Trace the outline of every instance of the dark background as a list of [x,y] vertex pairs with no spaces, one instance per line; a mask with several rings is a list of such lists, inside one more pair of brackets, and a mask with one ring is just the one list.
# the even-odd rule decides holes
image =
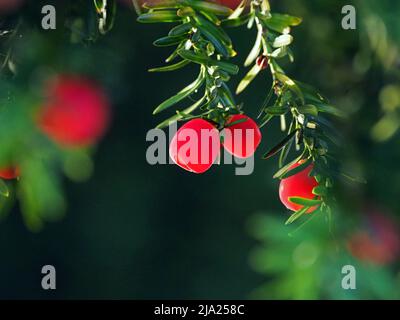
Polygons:
[[[42,231],[34,234],[25,227],[17,206],[0,225],[0,298],[65,298],[69,299],[106,298],[116,299],[181,298],[236,299],[249,298],[254,289],[266,282],[280,279],[272,274],[259,274],[249,264],[249,254],[258,242],[249,230],[248,222],[256,212],[275,217],[282,226],[288,215],[278,199],[278,182],[271,178],[277,166],[276,159],[262,161],[259,156],[281,137],[277,122],[265,127],[253,174],[249,176],[234,176],[234,166],[226,165],[215,166],[203,175],[190,174],[173,165],[151,166],[146,162],[145,153],[149,144],[145,139],[147,131],[161,121],[165,115],[152,116],[151,112],[155,106],[190,82],[197,72],[191,67],[169,74],[149,74],[146,69],[162,64],[169,51],[151,46],[153,40],[167,33],[168,25],[138,25],[135,13],[130,7],[120,5],[113,30],[92,44],[71,44],[68,40],[72,31],[65,27],[71,1],[57,2],[57,31],[42,31],[39,26],[41,1],[34,1],[23,7],[21,11],[30,24],[25,30],[26,59],[61,71],[70,70],[96,77],[105,87],[113,102],[113,123],[105,139],[99,144],[94,157],[95,169],[91,179],[81,183],[64,181],[68,207],[66,215],[59,221],[48,223]],[[385,23],[389,44],[396,47],[399,39],[398,6],[389,1],[365,1],[354,3],[357,9],[357,31],[341,29],[341,8],[348,1],[271,1],[274,10],[304,17],[303,23],[293,30],[295,64],[285,64],[290,76],[314,85],[342,109],[350,112],[349,121],[338,124],[346,138],[342,157],[353,171],[361,172],[369,181],[368,185],[343,187],[347,202],[343,205],[351,208],[338,223],[350,225],[359,218],[353,208],[371,202],[379,204],[394,214],[400,214],[397,196],[400,189],[400,173],[398,169],[399,141],[397,133],[382,143],[370,137],[370,130],[383,114],[379,104],[379,91],[388,83],[399,83],[398,66],[386,66],[366,35],[367,18],[375,14]],[[268,90],[271,78],[265,73],[238,100],[244,102],[250,116],[255,116]],[[254,32],[242,28],[238,30],[229,30],[239,54],[235,62],[241,65],[253,42]],[[41,267],[46,264],[55,265],[57,272],[57,290],[47,292],[41,289]],[[89,19],[92,6],[90,1],[76,1],[77,13]],[[389,282],[396,278],[396,267],[381,267]],[[338,296],[312,289],[312,297],[334,298]],[[366,289],[364,297],[375,297],[375,291]],[[388,288],[379,298],[394,297]],[[240,79],[239,75],[232,80],[232,89]],[[366,51],[370,63],[362,61]],[[266,245],[271,251],[275,249],[268,240]],[[278,293],[270,298],[286,297]],[[292,267],[289,263],[285,268],[289,273]],[[286,254],[290,255],[293,248],[288,248]],[[283,230],[281,235],[287,238],[287,232]]]

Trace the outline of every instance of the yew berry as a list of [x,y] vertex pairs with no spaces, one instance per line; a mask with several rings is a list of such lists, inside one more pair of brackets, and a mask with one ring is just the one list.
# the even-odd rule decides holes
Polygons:
[[266,56],[259,56],[256,61],[257,65],[263,70],[267,68],[269,63],[268,57]]
[[[353,234],[352,235],[347,242],[347,248],[354,257],[361,261],[378,265],[384,265],[396,261],[400,253],[400,236],[398,232],[398,226],[396,221],[381,213],[377,209],[373,209],[374,212],[371,212],[366,215],[364,222],[364,227]],[[371,211],[371,207],[366,210]]]
[[209,122],[202,119],[193,119],[184,124],[176,133],[170,143],[169,152],[171,159],[179,166],[188,171],[195,173],[203,173],[209,169],[215,161],[219,154],[220,144],[219,131]]
[[0,178],[8,180],[11,180],[17,178],[19,175],[19,168],[17,167],[8,167],[4,168],[1,168],[0,171]]
[[233,155],[239,158],[246,158],[252,156],[257,148],[261,141],[262,136],[259,128],[255,121],[247,116],[242,114],[237,114],[229,117],[225,125],[226,126],[223,131],[223,145],[226,150]]
[[89,80],[78,76],[59,76],[46,87],[47,95],[47,99],[38,116],[38,124],[42,131],[50,138],[61,145],[66,146],[83,146],[90,145],[98,141],[104,134],[109,124],[110,108],[107,98],[101,88]]
[[[314,177],[308,176],[313,168],[313,163],[303,170],[287,178],[281,180],[279,190],[279,196],[281,201],[289,210],[296,211],[300,210],[303,206],[292,202],[288,199],[291,197],[299,197],[307,199],[312,199],[316,196],[312,192],[314,187],[318,186],[318,184]],[[307,210],[307,213],[310,213],[316,210],[319,206],[314,206]],[[293,169],[300,165],[303,162],[298,162],[291,166],[290,169]]]

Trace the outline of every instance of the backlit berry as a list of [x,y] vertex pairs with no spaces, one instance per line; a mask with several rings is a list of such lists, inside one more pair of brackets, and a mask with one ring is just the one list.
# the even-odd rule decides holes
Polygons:
[[209,169],[215,161],[219,154],[220,144],[219,131],[208,121],[201,119],[194,119],[189,121],[180,128],[174,136],[170,144],[169,151],[170,157],[177,165],[188,171],[195,173],[203,173]]
[[[314,177],[308,176],[313,168],[313,163],[303,170],[287,178],[281,180],[279,190],[279,196],[281,201],[288,209],[293,211],[297,211],[303,208],[303,206],[292,202],[288,199],[291,197],[299,197],[307,199],[314,199],[315,196],[312,191],[314,187],[318,186],[318,184]],[[319,206],[314,206],[307,210],[307,213],[310,213],[316,210]],[[302,163],[298,162],[290,167],[290,169],[294,169]]]
[[262,136],[258,126],[252,119],[247,116],[242,114],[230,116],[225,125],[226,126],[223,131],[223,145],[226,150],[233,155],[239,158],[246,158],[252,156],[257,148],[261,141]]

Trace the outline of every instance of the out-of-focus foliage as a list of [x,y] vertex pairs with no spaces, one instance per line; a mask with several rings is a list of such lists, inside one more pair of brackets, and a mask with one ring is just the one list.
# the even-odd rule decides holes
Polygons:
[[54,143],[41,132],[38,123],[38,116],[44,106],[48,97],[48,82],[58,74],[62,73],[96,77],[95,66],[87,63],[90,58],[90,51],[87,47],[86,56],[81,52],[77,53],[76,48],[85,47],[87,43],[98,37],[96,12],[92,3],[82,3],[58,8],[56,18],[60,20],[64,19],[64,25],[55,30],[47,31],[41,29],[41,10],[45,2],[19,1],[7,6],[0,7],[0,47],[1,59],[0,88],[0,168],[18,167],[19,177],[13,181],[1,181],[5,188],[10,189],[0,197],[4,209],[0,213],[4,218],[17,198],[20,202],[20,206],[26,226],[33,231],[40,230],[44,221],[54,221],[64,216],[66,201],[61,185],[63,174],[75,181],[81,181],[90,177],[93,166],[91,156],[95,148],[86,146],[81,148],[65,148]]
[[[335,84],[344,90],[335,98],[353,114],[349,122],[355,127],[344,131],[347,136],[351,136],[356,145],[346,147],[345,167],[350,171],[364,176],[368,182],[364,185],[348,186],[344,185],[340,187],[342,210],[333,213],[334,223],[318,214],[299,227],[283,228],[278,219],[269,213],[255,215],[250,222],[250,233],[261,242],[250,255],[250,263],[255,271],[266,275],[266,283],[255,290],[251,296],[259,298],[320,299],[400,299],[398,238],[400,233],[398,224],[393,219],[391,228],[371,225],[368,216],[369,207],[375,200],[398,216],[400,212],[400,205],[395,201],[399,175],[396,159],[399,155],[399,83],[400,67],[399,37],[400,23],[394,18],[399,10],[399,4],[391,1],[361,1],[354,4],[357,10],[357,30],[348,33],[334,26],[332,21],[306,15],[303,19],[312,25],[316,20],[321,23],[321,33],[326,32],[335,42],[328,42],[339,59],[326,55],[328,64],[335,60],[336,76],[328,86]],[[343,275],[340,270],[346,265],[354,265],[357,273],[357,290],[344,290],[341,286]],[[312,15],[315,1],[296,5]],[[397,235],[395,249],[388,244],[391,234]],[[346,48],[353,48],[353,53],[345,58],[341,55]],[[318,37],[318,31],[309,29],[310,37]],[[384,236],[377,234],[377,230],[371,234],[371,229],[380,229]],[[386,219],[387,213],[383,211],[381,219]],[[320,74],[327,73],[327,66]],[[385,264],[386,257],[391,257]]]
[[[398,274],[394,268],[386,268],[380,264],[361,261],[349,254],[346,243],[352,231],[346,230],[347,228],[340,227],[340,220],[343,216],[335,212],[336,219],[335,228],[331,231],[327,229],[328,221],[321,215],[316,215],[310,219],[301,227],[290,226],[289,228],[282,226],[281,220],[266,214],[255,215],[249,222],[249,228],[252,235],[261,242],[250,254],[250,264],[254,270],[267,276],[267,282],[253,291],[251,297],[267,299],[399,299],[400,295]],[[342,285],[342,279],[347,273],[342,273],[342,268],[347,265],[354,266],[356,271],[356,290],[343,290]],[[364,250],[372,249],[365,245]]]
[[[53,181],[66,184],[67,214],[61,222],[47,225],[40,234],[32,234],[24,227],[19,206],[14,206],[8,217],[0,223],[0,298],[234,298],[398,298],[399,260],[385,266],[372,266],[350,257],[345,242],[362,227],[365,203],[375,202],[399,218],[400,172],[398,166],[400,155],[399,130],[393,130],[388,139],[373,139],[374,126],[386,117],[384,111],[394,109],[399,67],[390,47],[399,47],[398,3],[394,1],[289,0],[271,1],[275,11],[303,17],[303,24],[293,29],[295,62],[286,66],[289,74],[296,74],[300,81],[318,84],[319,89],[350,114],[350,121],[337,124],[346,139],[341,156],[347,172],[364,177],[368,184],[343,184],[338,186],[338,198],[345,208],[332,213],[334,224],[328,223],[323,215],[317,215],[304,226],[284,226],[287,215],[278,198],[278,183],[272,179],[275,168],[269,162],[257,160],[254,174],[246,177],[234,176],[231,166],[223,166],[202,176],[186,175],[174,166],[150,166],[145,162],[146,131],[158,124],[151,114],[154,105],[169,95],[172,86],[177,90],[192,80],[196,70],[190,68],[173,76],[147,74],[147,65],[161,65],[164,55],[152,47],[150,39],[166,32],[164,26],[144,26],[137,23],[133,8],[119,4],[113,30],[99,37],[97,16],[92,1],[32,1],[20,9],[29,25],[24,35],[15,42],[15,58],[6,68],[15,85],[2,78],[1,92],[16,92],[15,113],[12,122],[1,122],[2,153],[8,150],[22,158],[29,158],[43,148],[53,151],[44,155],[49,160],[59,151],[48,145],[28,122],[23,137],[16,131],[41,97],[41,79],[58,72],[86,74],[104,85],[116,108],[114,124],[92,161],[88,152],[62,155],[55,165],[63,170],[53,171],[52,161],[46,161],[45,169],[33,161],[32,181],[46,181],[53,172],[64,172],[74,180],[85,180],[81,184],[70,183],[57,174]],[[255,116],[265,96],[265,82],[256,79],[238,102],[246,101],[250,116]],[[57,267],[58,280],[56,292],[46,292],[40,288],[40,268],[46,264],[53,264]],[[53,2],[57,9],[57,30],[45,31],[40,28],[40,6]],[[228,33],[237,43],[236,64],[242,63],[251,47],[249,33],[233,29]],[[346,291],[340,288],[341,266],[353,263],[358,272],[357,291]],[[341,7],[352,3],[357,9],[357,31],[341,29]],[[268,149],[280,138],[279,125],[272,123],[264,129],[263,148]],[[23,139],[28,148],[19,152],[11,141]],[[250,236],[243,226],[255,211],[264,213],[250,219]],[[370,37],[385,45],[378,55]],[[17,67],[17,75],[13,76],[13,64]],[[9,95],[1,94],[3,104]],[[48,185],[40,183],[38,187],[49,189]],[[246,258],[250,250],[250,267]],[[2,59],[7,52],[1,49]],[[92,178],[85,181],[92,171]],[[37,152],[32,153],[32,144]]]
[[357,57],[356,64],[357,68],[360,73],[365,73],[371,68],[374,63],[378,63],[383,69],[383,75],[387,82],[380,90],[379,95],[379,103],[383,114],[379,121],[372,127],[371,136],[376,142],[384,142],[395,136],[400,127],[400,43],[399,24],[395,14],[400,11],[400,4],[397,2],[392,2],[384,1],[378,5],[373,1],[367,1],[362,4],[363,22],[363,29],[361,33],[360,46],[361,49]]

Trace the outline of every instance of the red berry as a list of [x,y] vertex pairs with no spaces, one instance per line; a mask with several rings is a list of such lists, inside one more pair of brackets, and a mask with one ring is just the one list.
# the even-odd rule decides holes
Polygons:
[[219,132],[210,122],[202,119],[194,119],[189,121],[180,128],[174,136],[170,144],[169,151],[170,156],[177,165],[188,171],[196,173],[202,173],[208,170],[215,161],[218,156],[220,147]]
[[18,177],[19,175],[19,168],[17,167],[8,167],[0,169],[0,178],[8,180],[14,179]]
[[66,146],[83,146],[92,144],[98,141],[104,134],[109,124],[110,108],[107,98],[101,89],[94,83],[87,79],[76,76],[59,76],[47,86],[47,100],[42,110],[40,111],[38,120],[40,129],[50,138],[61,145]]
[[[312,191],[314,187],[318,186],[318,184],[314,177],[308,176],[313,168],[313,164],[311,164],[302,171],[287,178],[281,180],[279,190],[279,194],[281,202],[286,206],[289,210],[296,211],[304,207],[298,204],[293,203],[289,201],[289,197],[299,197],[309,199],[314,199],[315,196]],[[314,206],[307,210],[307,213],[310,213],[316,210],[319,206]],[[299,162],[289,167],[292,169],[300,165],[303,162]]]
[[[354,257],[362,261],[378,265],[384,265],[392,262],[396,260],[400,253],[400,236],[398,232],[398,226],[396,222],[387,216],[384,215],[374,208],[374,213],[368,213],[365,218],[365,227],[356,231],[350,238],[347,243],[347,248]],[[372,210],[367,207],[368,212]]]
[[392,254],[381,244],[373,238],[366,232],[360,231],[353,235],[347,244],[348,249],[353,256],[359,260],[362,261],[378,265],[383,265],[390,262],[392,259]]
[[266,56],[259,56],[256,61],[257,65],[261,67],[262,70],[263,68],[263,70],[267,68],[269,63],[268,57]]
[[[242,114],[230,116],[226,123],[227,128],[224,128],[223,133],[224,137],[223,141],[223,145],[226,150],[233,155],[239,158],[246,158],[252,156],[257,148],[261,141],[262,136],[258,126],[257,126],[256,122],[247,116]],[[236,123],[230,126],[228,126],[233,123]]]

